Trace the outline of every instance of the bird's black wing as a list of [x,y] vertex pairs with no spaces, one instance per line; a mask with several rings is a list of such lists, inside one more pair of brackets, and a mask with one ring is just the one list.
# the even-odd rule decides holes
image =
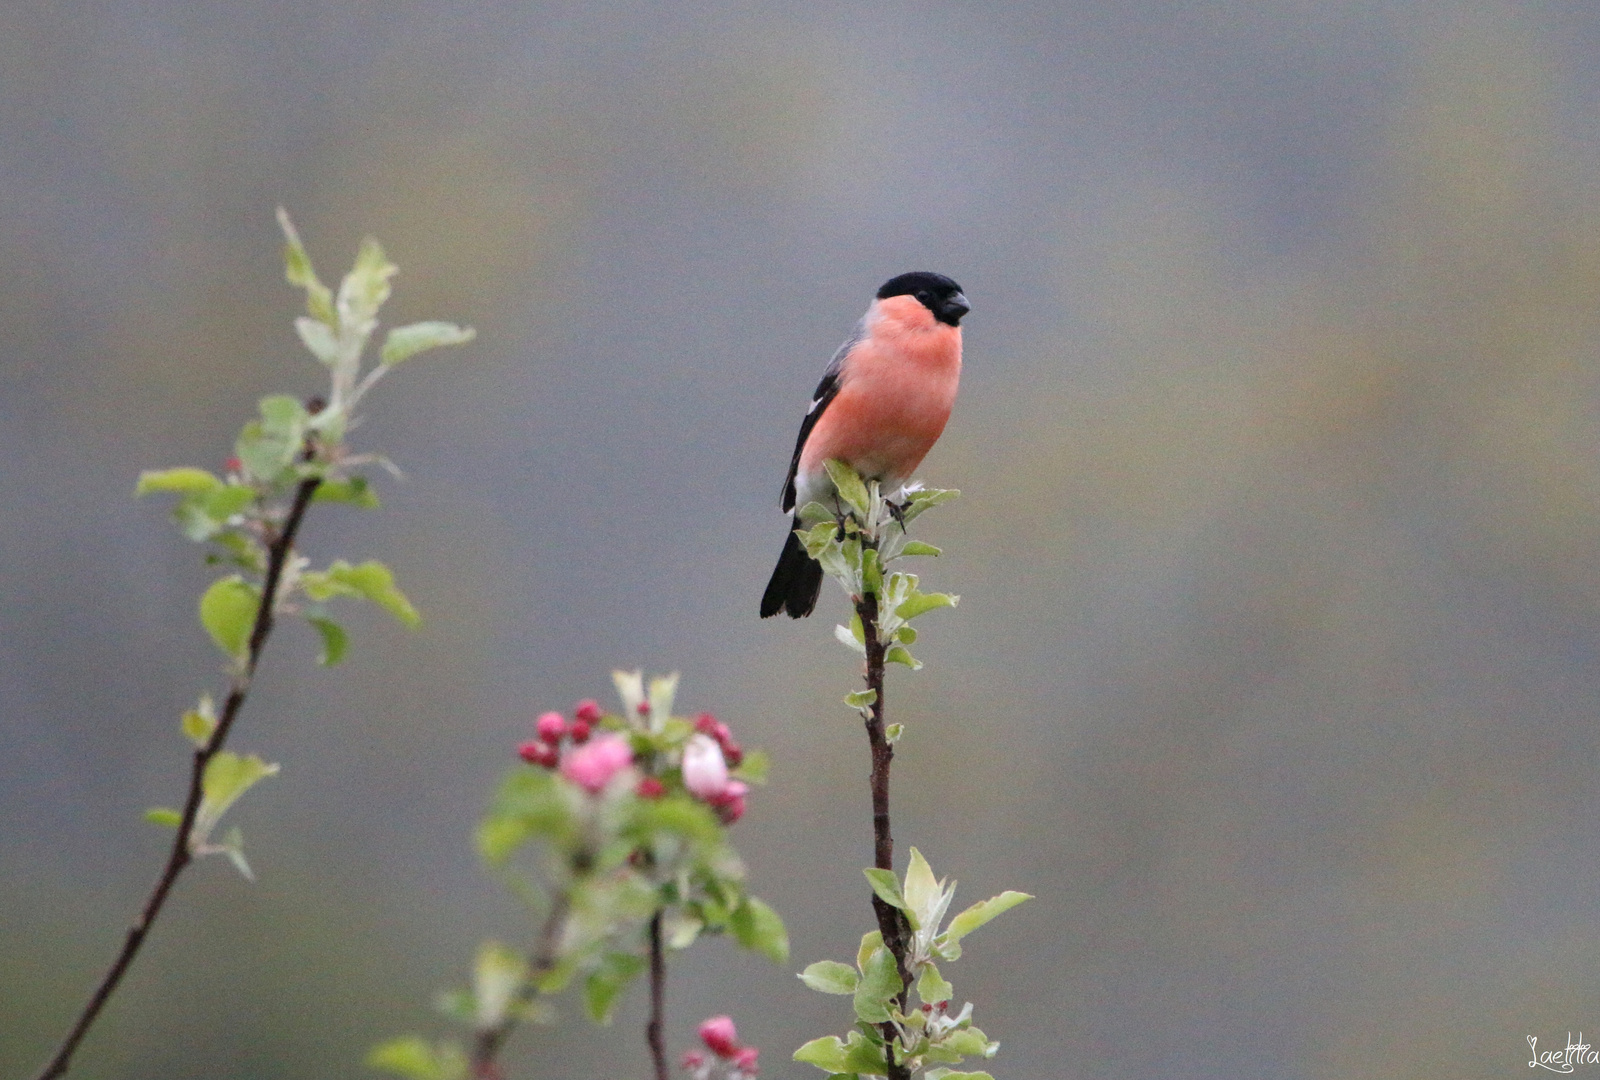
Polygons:
[[797,496],[795,482],[798,465],[806,441],[818,420],[839,391],[843,363],[846,356],[866,335],[864,319],[849,339],[838,349],[829,363],[815,391],[809,408],[800,428],[781,498],[781,509],[786,512],[794,510]]

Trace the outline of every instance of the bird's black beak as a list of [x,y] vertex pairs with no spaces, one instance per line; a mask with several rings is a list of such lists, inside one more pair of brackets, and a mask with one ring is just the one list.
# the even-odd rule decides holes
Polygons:
[[971,310],[970,305],[962,292],[956,292],[942,303],[939,320],[953,326],[958,326],[961,318]]

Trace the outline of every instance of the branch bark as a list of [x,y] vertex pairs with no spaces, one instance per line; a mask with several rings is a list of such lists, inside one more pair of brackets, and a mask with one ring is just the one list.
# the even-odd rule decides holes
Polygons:
[[[856,610],[863,627],[866,653],[866,684],[876,694],[865,724],[871,750],[872,766],[870,778],[874,829],[874,864],[876,868],[893,871],[893,848],[889,804],[890,775],[894,752],[887,737],[884,716],[884,676],[886,645],[878,635],[879,602],[876,594],[869,592],[856,600]],[[910,983],[906,962],[906,934],[908,929],[903,913],[874,894],[872,901],[880,932],[886,946],[895,958],[902,989],[897,999],[903,1013],[907,1003],[905,987]],[[888,1080],[909,1080],[909,1069],[891,1060],[888,1065]],[[893,1024],[887,1022],[879,1026],[890,1058],[896,1033]]]
[[647,1026],[647,1041],[650,1047],[656,1080],[671,1080],[666,1055],[664,1033],[665,966],[662,931],[662,911],[659,907],[650,922],[650,1016]]
[[67,1072],[73,1055],[131,965],[180,874],[195,859],[190,847],[190,835],[202,798],[203,779],[207,764],[223,747],[249,691],[260,658],[273,626],[275,594],[309,503],[321,481],[314,477],[299,482],[288,514],[268,546],[268,562],[258,611],[250,634],[245,664],[231,679],[230,690],[215,729],[208,740],[194,751],[189,786],[181,818],[165,866],[134,923],[129,927],[120,952],[96,988],[53,1057],[37,1075],[36,1080],[53,1080]]

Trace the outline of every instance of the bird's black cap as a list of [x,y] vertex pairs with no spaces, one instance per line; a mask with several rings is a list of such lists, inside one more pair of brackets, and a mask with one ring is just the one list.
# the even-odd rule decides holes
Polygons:
[[900,295],[911,295],[925,305],[938,320],[952,326],[957,326],[970,307],[959,285],[954,280],[936,273],[919,271],[902,274],[887,281],[877,292],[877,299],[881,300]]

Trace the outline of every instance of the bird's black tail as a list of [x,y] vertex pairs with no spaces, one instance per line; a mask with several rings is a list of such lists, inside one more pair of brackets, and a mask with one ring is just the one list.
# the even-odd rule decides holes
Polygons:
[[820,592],[823,575],[822,566],[810,556],[792,529],[761,601],[760,614],[763,619],[772,616],[782,610],[795,619],[811,615]]

